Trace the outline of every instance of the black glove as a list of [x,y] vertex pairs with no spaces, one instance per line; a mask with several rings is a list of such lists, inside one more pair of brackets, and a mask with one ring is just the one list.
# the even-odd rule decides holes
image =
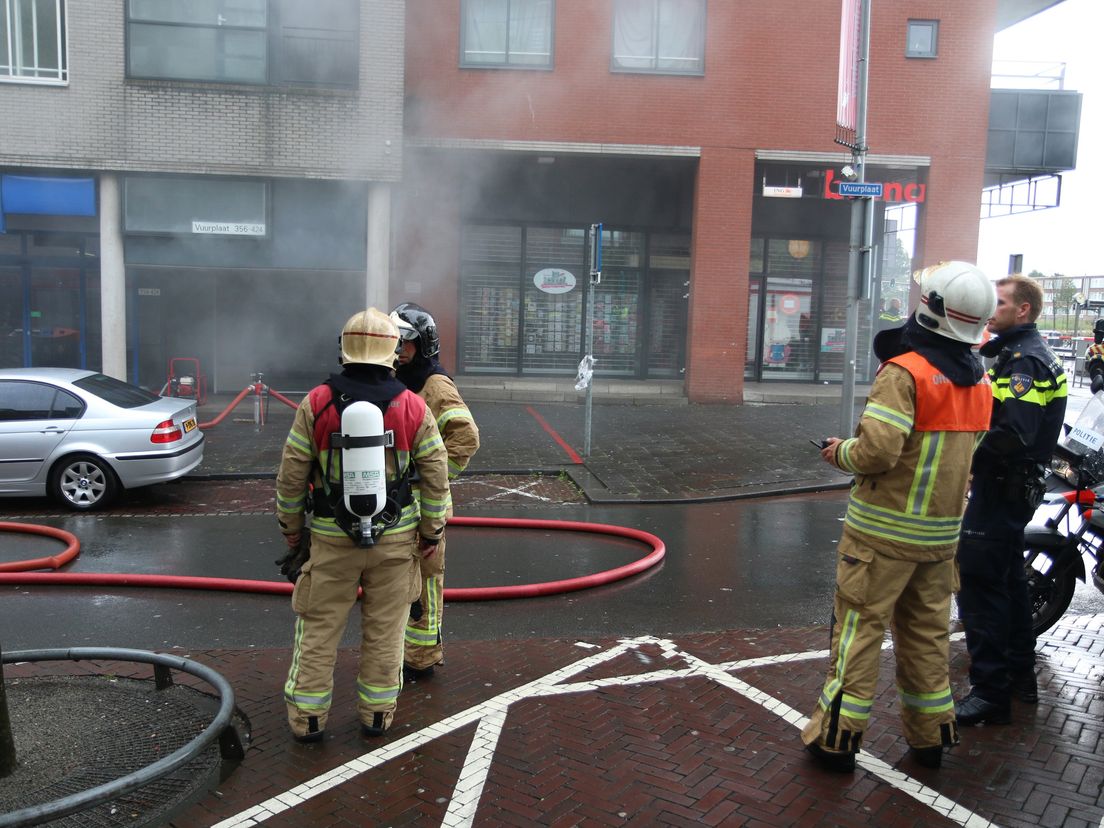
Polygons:
[[410,604],[409,618],[416,622],[420,620],[424,614],[423,606],[420,599]]
[[275,562],[280,569],[281,574],[294,584],[301,573],[302,568],[309,559],[311,542],[310,531],[307,527],[301,531],[299,544],[295,549],[289,548],[286,554]]

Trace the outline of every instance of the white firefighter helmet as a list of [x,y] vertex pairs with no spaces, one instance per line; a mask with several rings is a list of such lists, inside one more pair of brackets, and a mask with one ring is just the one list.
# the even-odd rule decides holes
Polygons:
[[394,367],[399,339],[399,332],[389,316],[376,308],[369,308],[354,315],[346,322],[341,335],[341,354],[343,363],[371,364],[390,368]]
[[982,342],[987,323],[995,311],[997,302],[996,290],[991,280],[976,266],[962,261],[948,261],[926,268],[919,275],[921,297],[915,312],[916,321],[925,328],[950,339],[974,345]]

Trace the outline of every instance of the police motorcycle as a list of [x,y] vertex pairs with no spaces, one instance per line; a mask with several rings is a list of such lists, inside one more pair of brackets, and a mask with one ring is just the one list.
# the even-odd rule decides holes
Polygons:
[[1104,393],[1095,393],[1074,424],[1059,441],[1046,480],[1047,491],[1032,523],[1025,529],[1024,544],[1025,565],[1032,612],[1032,628],[1036,637],[1051,628],[1071,604],[1075,588],[1075,578],[1086,582],[1087,573],[1091,575],[1094,586],[1104,594]]

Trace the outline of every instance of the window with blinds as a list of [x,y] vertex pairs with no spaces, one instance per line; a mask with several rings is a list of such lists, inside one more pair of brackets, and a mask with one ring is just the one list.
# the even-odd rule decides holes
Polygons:
[[462,241],[460,339],[460,371],[471,373],[492,373],[515,372],[518,367],[518,344],[520,296],[519,280],[522,258],[522,231],[520,227],[496,226],[469,226],[464,229]]
[[[585,332],[586,299],[589,286],[586,230],[581,227],[470,225],[464,229],[461,254],[460,371],[470,373],[510,373],[534,376],[573,376],[586,349]],[[594,294],[593,349],[598,377],[678,377],[685,364],[686,310],[689,275],[689,234],[650,234],[640,231],[604,230],[603,235],[603,274]]]

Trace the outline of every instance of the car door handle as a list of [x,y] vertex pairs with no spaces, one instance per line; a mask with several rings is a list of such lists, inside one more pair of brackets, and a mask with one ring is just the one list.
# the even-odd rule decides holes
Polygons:
[[40,433],[47,434],[56,434],[60,435],[64,433],[63,429],[56,427],[48,427],[40,431]]

